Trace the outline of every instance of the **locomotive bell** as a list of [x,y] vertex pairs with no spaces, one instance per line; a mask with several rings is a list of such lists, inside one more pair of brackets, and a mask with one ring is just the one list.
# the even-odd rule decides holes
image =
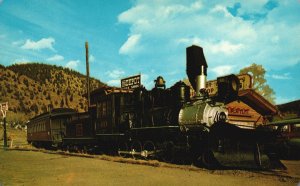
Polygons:
[[166,86],[165,85],[165,81],[162,76],[158,76],[156,80],[154,80],[155,84],[155,88],[164,88],[164,90]]

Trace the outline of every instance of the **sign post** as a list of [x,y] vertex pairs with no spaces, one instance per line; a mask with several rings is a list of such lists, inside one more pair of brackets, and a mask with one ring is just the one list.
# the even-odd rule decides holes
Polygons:
[[8,147],[7,144],[7,138],[6,123],[6,113],[8,109],[8,102],[4,102],[6,103],[1,103],[0,105],[0,109],[3,117],[4,129],[3,140],[4,138],[4,149]]
[[126,89],[133,89],[137,88],[141,86],[141,75],[135,75],[137,76],[126,77],[128,78],[121,79],[121,88]]

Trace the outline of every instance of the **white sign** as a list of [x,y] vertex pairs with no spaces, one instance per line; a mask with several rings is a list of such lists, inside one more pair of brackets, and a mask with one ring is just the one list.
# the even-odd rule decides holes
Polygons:
[[128,89],[132,89],[140,87],[141,83],[141,75],[138,75],[134,76],[122,79],[121,82],[121,88]]
[[0,103],[0,108],[3,118],[7,117],[6,116],[6,112],[8,111],[8,102],[3,102],[5,103]]

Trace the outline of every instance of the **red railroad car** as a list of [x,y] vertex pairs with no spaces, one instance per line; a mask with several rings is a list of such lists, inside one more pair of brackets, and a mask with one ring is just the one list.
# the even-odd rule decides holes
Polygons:
[[62,143],[62,139],[65,134],[66,123],[70,120],[71,116],[75,114],[76,112],[75,110],[67,108],[59,108],[49,111],[51,112],[44,113],[33,118],[28,122],[27,127],[27,141],[35,146],[37,146],[50,147],[54,145],[58,145]]

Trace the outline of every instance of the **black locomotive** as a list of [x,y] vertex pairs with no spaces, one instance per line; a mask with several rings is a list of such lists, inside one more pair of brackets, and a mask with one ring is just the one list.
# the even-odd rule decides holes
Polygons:
[[[238,99],[239,79],[234,75],[225,76],[217,78],[218,92],[215,96],[209,96],[205,88],[206,84],[207,65],[202,48],[194,45],[186,49],[187,55],[187,74],[190,82],[196,93],[195,97],[190,98],[190,87],[181,81],[178,82],[169,88],[165,88],[165,83],[163,77],[158,77],[155,81],[155,87],[151,90],[146,90],[143,86],[132,90],[127,90],[119,88],[103,87],[91,93],[91,103],[96,106],[89,108],[89,112],[72,114],[66,123],[66,127],[60,132],[62,140],[57,146],[70,151],[96,152],[103,151],[109,151],[114,152],[122,156],[128,156],[148,158],[158,158],[170,162],[183,160],[197,162],[200,160],[205,166],[210,167],[214,166],[218,163],[214,157],[214,151],[226,153],[226,142],[244,142],[251,146],[257,164],[261,166],[261,150],[258,145],[267,142],[266,132],[247,129],[241,129],[227,122],[228,113],[225,104]],[[33,125],[29,122],[28,126]]]

